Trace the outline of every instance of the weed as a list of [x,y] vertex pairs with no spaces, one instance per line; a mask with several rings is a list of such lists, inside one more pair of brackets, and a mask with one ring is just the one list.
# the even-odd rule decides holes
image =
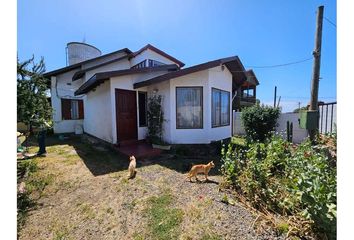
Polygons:
[[131,211],[134,209],[137,203],[137,199],[136,201],[135,199],[131,201],[126,203],[122,203],[124,204],[122,205]]
[[183,218],[183,211],[180,209],[171,207],[173,200],[173,196],[169,193],[165,193],[157,197],[149,197],[148,202],[149,206],[146,211],[149,219],[148,226],[150,230],[152,235],[157,239],[161,240],[168,239],[177,239],[180,230],[179,227],[182,222]]
[[222,238],[218,235],[213,233],[211,234],[206,234],[202,235],[201,240],[222,240]]
[[[19,230],[24,224],[25,223],[28,211],[36,205],[36,203],[31,197],[31,190],[28,185],[30,184],[26,184],[26,189],[22,192],[18,192],[17,195],[17,225]],[[38,170],[38,166],[36,161],[34,160],[24,160],[26,161],[22,161],[18,162],[17,167],[17,171],[18,181],[23,181],[26,183],[27,179],[31,176]]]
[[83,213],[84,219],[91,219],[95,218],[95,214],[94,211],[90,205],[86,203],[82,203],[84,204],[77,204],[79,205],[79,209],[81,213],[82,215]]
[[43,193],[46,187],[54,182],[54,174],[46,174],[48,175],[43,174],[35,173],[37,174],[33,174],[29,179],[27,183],[28,191],[34,193],[36,193],[39,197],[39,198],[43,196]]
[[107,208],[106,212],[109,214],[113,214],[114,212],[114,210],[110,207],[108,208]]
[[[264,142],[254,141],[248,142],[247,149],[237,146],[232,143],[222,150],[223,160],[224,163],[222,169],[227,181],[233,184],[237,191],[245,197],[257,209],[267,209],[273,212],[285,215],[291,215],[300,219],[304,222],[313,222],[313,227],[318,232],[325,232],[328,239],[334,239],[336,235],[336,169],[335,165],[331,165],[331,160],[328,156],[326,146],[322,145],[312,146],[310,141],[307,141],[295,148],[278,136],[273,136]],[[279,231],[285,231],[289,228],[285,225],[281,225]],[[225,195],[221,201],[230,204],[230,201]],[[308,233],[300,232],[293,234],[303,235]],[[330,140],[326,140],[331,146],[334,141]],[[302,229],[308,229],[304,225]]]
[[289,224],[285,222],[281,221],[283,222],[278,223],[276,226],[277,231],[279,234],[279,235],[287,233],[289,229]]
[[140,233],[136,233],[134,234],[133,235],[133,240],[144,240],[145,239],[143,235]]

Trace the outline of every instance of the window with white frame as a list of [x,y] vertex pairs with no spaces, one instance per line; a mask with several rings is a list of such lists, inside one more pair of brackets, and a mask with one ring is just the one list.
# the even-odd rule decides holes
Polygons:
[[230,92],[225,91],[214,88],[212,88],[212,112],[211,110],[212,116],[212,127],[217,127],[226,126],[230,125]]
[[176,87],[176,129],[198,129],[203,128],[203,106],[202,108],[203,100],[203,87]]

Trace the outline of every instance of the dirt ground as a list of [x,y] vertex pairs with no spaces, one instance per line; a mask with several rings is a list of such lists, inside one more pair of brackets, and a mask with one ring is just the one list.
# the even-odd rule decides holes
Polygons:
[[[216,163],[216,168],[212,169],[209,182],[189,182],[186,178],[186,173],[192,164],[207,163],[210,159],[188,159],[169,154],[164,154],[156,159],[137,159],[137,173],[134,179],[127,180],[128,158],[110,149],[85,142],[80,138],[72,138],[65,140],[60,140],[53,136],[47,140],[47,156],[30,160],[38,162],[39,170],[31,177],[37,182],[45,182],[45,189],[39,193],[34,192],[32,196],[37,202],[36,206],[29,212],[24,225],[19,230],[19,239],[169,239],[173,237],[159,237],[152,231],[174,231],[174,239],[276,239],[274,233],[258,233],[252,228],[256,217],[240,204],[226,204],[221,201],[225,197],[225,193],[218,188],[222,178],[219,172],[220,164],[217,159],[213,159]],[[152,198],[166,195],[167,192],[172,200],[166,210],[173,209],[180,211],[181,219],[164,219],[158,225],[171,227],[157,229],[152,225],[155,215],[149,215],[150,204]],[[30,151],[35,152],[37,147],[32,147]],[[198,177],[203,180],[203,176]]]

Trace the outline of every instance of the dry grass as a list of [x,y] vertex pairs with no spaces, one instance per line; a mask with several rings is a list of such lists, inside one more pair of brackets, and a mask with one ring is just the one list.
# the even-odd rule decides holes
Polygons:
[[[27,220],[19,232],[19,239],[194,239],[252,239],[257,236],[253,229],[248,229],[255,217],[243,208],[225,204],[221,202],[223,194],[219,190],[218,183],[222,180],[215,168],[210,175],[211,182],[191,183],[185,180],[185,171],[191,164],[206,160],[180,159],[162,158],[146,161],[138,160],[137,176],[129,181],[127,177],[128,158],[122,156],[111,150],[100,151],[83,142],[78,138],[71,139],[64,142],[51,138],[47,150],[47,157],[32,159],[38,163],[39,170],[30,178],[33,189],[32,197],[36,199],[37,206],[28,213]],[[32,147],[29,152],[36,152],[38,147]]]

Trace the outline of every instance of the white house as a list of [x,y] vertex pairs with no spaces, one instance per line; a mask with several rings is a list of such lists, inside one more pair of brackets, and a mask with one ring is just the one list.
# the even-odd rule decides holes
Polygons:
[[67,48],[69,66],[46,73],[45,76],[51,80],[51,99],[54,110],[54,133],[61,133],[74,132],[76,128],[82,128],[84,132],[113,144],[145,139],[147,131],[146,122],[147,98],[152,94],[163,95],[163,107],[165,119],[163,136],[165,141],[174,144],[207,143],[231,137],[232,133],[232,103],[234,94],[247,79],[246,72],[239,58],[235,56],[215,60],[185,68],[182,62],[149,44],[134,53],[126,48],[104,55],[96,48],[84,43],[70,42]]

